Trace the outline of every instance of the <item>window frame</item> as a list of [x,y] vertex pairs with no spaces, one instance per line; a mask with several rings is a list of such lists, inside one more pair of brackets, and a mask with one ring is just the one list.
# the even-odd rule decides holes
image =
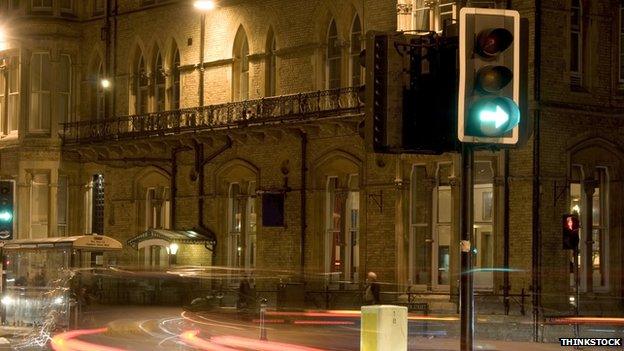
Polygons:
[[[583,5],[581,0],[571,0],[570,31],[570,67],[569,65],[570,73],[570,84],[573,86],[582,86],[583,64]],[[575,35],[577,38],[576,49],[576,53],[573,52],[573,43]],[[577,70],[572,67],[573,63],[573,56],[576,56]],[[574,15],[575,9],[577,12],[577,17],[578,23],[574,24]],[[578,6],[574,5],[578,3]]]
[[[350,34],[351,39],[350,44],[350,72],[349,77],[351,87],[358,87],[364,84],[364,68],[359,64],[360,60],[359,56],[363,48],[362,46],[363,42],[363,30],[361,21],[359,15],[355,14],[351,25]],[[358,44],[356,49],[355,45],[356,39]],[[357,32],[355,28],[357,24]]]
[[159,50],[156,54],[153,64],[152,71],[154,105],[152,111],[157,112],[162,112],[166,110],[166,78],[164,63],[163,58]]
[[[72,121],[72,80],[73,76],[72,71],[72,65],[71,56],[68,54],[61,54],[59,58],[58,73],[61,77],[59,77],[58,82],[59,82],[57,92],[56,90],[57,100],[57,109],[59,114],[58,119],[58,123],[66,123]],[[68,59],[67,60],[67,91],[63,91],[60,83],[62,80],[62,75],[66,72],[63,72],[62,67],[64,58]],[[66,115],[64,116],[60,115],[62,109],[60,108],[62,100],[62,97],[65,97],[67,105],[66,108]]]
[[[325,85],[327,90],[338,89],[342,87],[342,62],[343,58],[342,47],[339,33],[336,21],[333,17],[329,24],[327,32],[326,41],[327,48],[325,54],[326,65],[325,70]],[[332,46],[335,47],[333,52]]]
[[[51,197],[50,190],[50,173],[45,171],[33,171],[30,183],[30,203],[29,234],[30,238],[35,238],[33,235],[33,226],[41,226],[45,227],[44,237],[49,234],[50,226],[50,201]],[[35,197],[35,194],[40,186],[43,191],[40,195],[45,193],[46,201],[45,203],[47,208],[44,214],[38,213],[36,218],[45,216],[45,221],[35,221],[35,212],[39,210],[33,205]],[[46,182],[39,182],[36,180],[39,175],[45,177]],[[40,204],[40,201],[36,202]]]
[[[53,89],[50,78],[52,78],[54,73],[52,68],[50,53],[40,51],[32,53],[30,61],[30,75],[29,79],[30,91],[29,107],[28,130],[29,133],[50,133],[52,121],[52,93]],[[39,82],[34,82],[35,74],[33,73],[35,57],[40,57],[39,66],[40,73],[39,76]],[[44,58],[47,57],[48,80],[44,75],[45,67]],[[47,95],[47,105],[42,103]],[[47,84],[47,90],[44,90],[43,83]],[[47,121],[44,119],[47,106]],[[35,107],[37,108],[37,114],[33,113]],[[35,101],[39,103],[34,107]],[[34,99],[36,95],[40,99]]]
[[618,34],[619,32],[618,59],[619,64],[618,67],[618,80],[620,87],[624,87],[624,1],[620,1],[618,9]]
[[[30,1],[31,9],[34,12],[52,12],[53,8],[54,2],[53,0],[32,0]],[[47,2],[45,1],[49,1],[50,6],[44,6],[44,2]],[[38,2],[42,5],[35,5],[35,2]]]

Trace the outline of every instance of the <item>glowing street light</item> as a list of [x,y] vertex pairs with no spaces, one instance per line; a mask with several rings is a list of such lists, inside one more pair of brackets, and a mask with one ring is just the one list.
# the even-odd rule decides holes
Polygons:
[[215,5],[214,1],[208,0],[198,0],[194,2],[194,7],[199,10],[204,11],[208,11],[213,9],[216,7],[216,3]]
[[111,84],[109,80],[107,79],[102,79],[100,83],[101,83],[102,88],[107,89],[109,88]]
[[179,248],[178,244],[176,243],[171,243],[169,246],[169,251],[172,255],[176,255]]

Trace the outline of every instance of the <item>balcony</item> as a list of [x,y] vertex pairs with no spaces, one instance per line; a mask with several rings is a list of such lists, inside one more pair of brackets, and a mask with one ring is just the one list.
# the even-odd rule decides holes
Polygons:
[[364,105],[358,98],[358,87],[345,88],[288,95],[214,105],[138,115],[116,117],[102,120],[92,120],[61,124],[60,136],[64,145],[91,144],[106,143],[114,141],[143,139],[208,131],[227,130],[283,124],[303,123],[363,114]]

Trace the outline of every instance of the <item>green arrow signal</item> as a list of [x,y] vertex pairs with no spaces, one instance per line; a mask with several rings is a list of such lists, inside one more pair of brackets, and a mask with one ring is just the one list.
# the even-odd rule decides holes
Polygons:
[[479,115],[479,119],[483,122],[494,122],[496,128],[500,128],[503,124],[507,123],[509,119],[509,115],[497,104],[495,111],[485,109],[481,111]]
[[11,220],[12,218],[12,214],[8,211],[2,211],[4,212],[0,212],[0,221],[7,222]]

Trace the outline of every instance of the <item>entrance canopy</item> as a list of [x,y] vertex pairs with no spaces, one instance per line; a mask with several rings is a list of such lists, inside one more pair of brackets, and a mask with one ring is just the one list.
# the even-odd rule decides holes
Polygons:
[[216,241],[216,236],[212,231],[196,229],[188,230],[178,230],[156,229],[148,229],[148,230],[128,240],[126,243],[136,249],[139,249],[139,243],[149,240],[158,239],[171,243],[186,244],[204,244],[206,248],[213,247]]
[[7,250],[31,250],[35,249],[40,250],[50,249],[68,248],[85,251],[114,251],[122,249],[122,244],[118,241],[110,237],[101,235],[80,235],[82,236],[59,237],[32,239],[26,239],[12,240],[0,243],[0,248]]

